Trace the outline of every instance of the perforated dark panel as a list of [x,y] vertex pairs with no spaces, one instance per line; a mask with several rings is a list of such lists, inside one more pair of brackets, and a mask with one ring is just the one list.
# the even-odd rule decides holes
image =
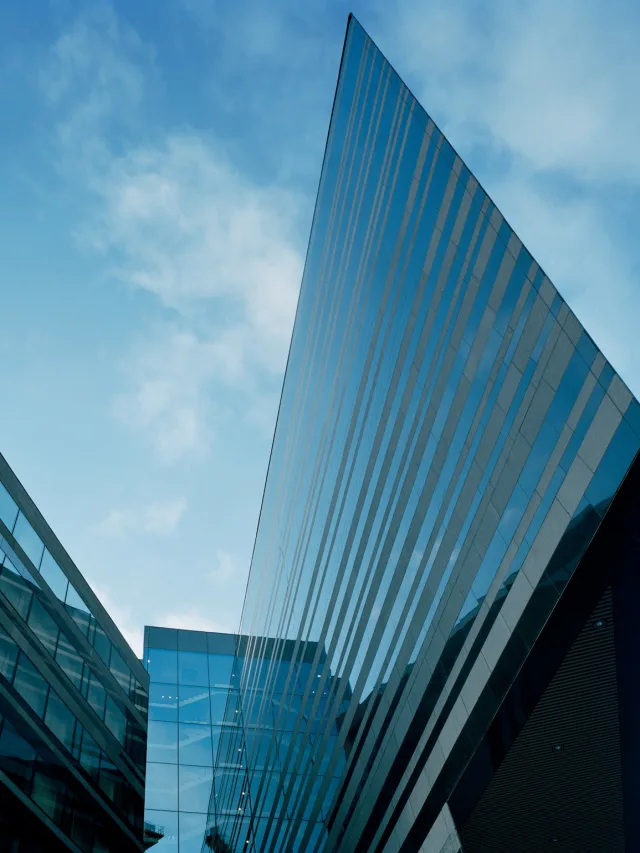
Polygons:
[[464,853],[538,853],[549,850],[573,853],[617,853],[625,850],[624,837],[621,762],[613,612],[611,590],[607,589],[597,607],[583,628],[552,681],[481,798],[461,834]]

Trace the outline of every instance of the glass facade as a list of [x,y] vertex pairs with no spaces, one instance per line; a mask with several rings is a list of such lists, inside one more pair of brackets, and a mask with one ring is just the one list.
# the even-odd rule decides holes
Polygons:
[[[352,17],[346,38],[240,630],[242,640],[235,664],[238,709],[245,720],[274,733],[254,761],[262,782],[251,790],[251,821],[245,817],[243,774],[214,789],[216,816],[234,815],[233,824],[215,824],[229,850],[350,852],[435,850],[440,826],[448,829],[447,792],[479,739],[466,725],[490,683],[494,711],[574,572],[640,446],[640,406],[454,150]],[[250,746],[232,742],[240,757]]]
[[[0,839],[12,853],[50,848],[88,851],[143,850],[143,809],[148,693],[148,676],[16,478],[4,459],[0,457],[0,787],[4,803]],[[8,819],[14,811],[23,815],[17,823]]]
[[[290,781],[298,789],[308,781],[310,765],[314,767],[314,780],[325,778],[314,736],[303,738],[295,734],[296,724],[310,712],[312,703],[303,706],[303,686],[310,676],[316,647],[310,644],[293,667],[294,643],[278,650],[276,682],[281,690],[265,694],[264,687],[269,679],[272,644],[267,644],[267,657],[249,692],[241,693],[237,686],[246,639],[231,635],[149,627],[145,628],[145,662],[150,674],[149,726],[145,820],[164,834],[157,846],[158,853],[197,853],[226,843],[245,851],[261,850],[270,817],[275,815],[287,823],[291,814],[282,808],[283,784]],[[310,831],[313,838],[326,837],[326,813],[315,819]],[[300,767],[287,757],[290,750],[303,759]],[[290,674],[294,682],[291,691],[284,691]],[[336,786],[343,765],[339,767],[331,788]]]

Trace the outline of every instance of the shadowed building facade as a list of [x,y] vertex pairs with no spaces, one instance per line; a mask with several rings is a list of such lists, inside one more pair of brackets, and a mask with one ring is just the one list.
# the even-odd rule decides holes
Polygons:
[[[359,853],[540,850],[551,844],[568,851],[620,851],[640,847],[634,808],[638,701],[632,663],[637,644],[633,628],[637,560],[638,474],[632,464],[640,445],[640,406],[472,174],[354,19],[350,18],[347,32],[233,668],[235,705],[243,721],[229,750],[242,756],[250,726],[262,727],[266,744],[260,758],[247,757],[215,792],[201,849]],[[243,805],[250,789],[251,812]]]
[[148,681],[146,672],[3,458],[0,456],[0,849],[17,853],[70,851],[88,853],[142,850]]

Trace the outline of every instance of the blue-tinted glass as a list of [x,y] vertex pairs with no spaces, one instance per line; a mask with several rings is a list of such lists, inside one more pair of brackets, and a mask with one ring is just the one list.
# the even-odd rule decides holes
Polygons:
[[234,658],[230,655],[218,655],[208,654],[209,682],[213,686],[231,686],[236,679],[232,679],[232,670]]
[[74,736],[76,724],[76,719],[74,715],[64,704],[56,693],[52,690],[50,690],[47,702],[46,710],[44,718],[45,723],[50,730],[66,748],[67,750],[71,751],[74,741]]
[[125,713],[121,707],[114,701],[112,697],[108,695],[106,702],[104,719],[107,727],[118,741],[124,746],[127,728],[127,721]]
[[106,690],[95,674],[91,673],[87,695],[87,700],[91,706],[101,719],[104,717],[106,697]]
[[48,686],[47,682],[26,656],[21,651],[14,677],[14,688],[18,693],[40,718],[44,715]]
[[15,643],[4,630],[0,627],[0,673],[8,682],[12,682],[18,655],[18,649]]
[[38,568],[44,552],[44,546],[42,541],[36,533],[24,515],[20,513],[15,524],[14,533],[15,538],[35,567]]
[[81,597],[71,583],[69,584],[65,600],[66,604],[75,611],[83,612],[88,614],[89,610],[83,599]]
[[208,726],[193,724],[186,724],[180,723],[178,733],[179,762],[183,764],[205,766],[213,766],[213,760],[212,729]]
[[147,761],[153,762],[178,764],[178,727],[176,722],[165,722],[151,719],[148,725],[147,756]]
[[177,811],[178,807],[178,766],[174,764],[165,764],[149,762],[146,769],[146,806],[150,809]]
[[180,685],[178,689],[179,701],[179,721],[189,723],[210,724],[210,700],[208,687],[204,687],[186,686]]
[[162,834],[162,839],[152,848],[159,853],[178,853],[178,814],[174,812],[145,809],[145,823],[149,824]]
[[181,811],[207,813],[211,797],[213,774],[212,767],[190,766],[179,765],[179,802]]
[[149,720],[172,721],[178,722],[178,689],[176,684],[151,682],[149,693]]
[[638,450],[640,440],[623,419],[612,439],[585,494],[592,506],[603,514],[615,494]]
[[592,339],[587,333],[583,331],[576,347],[577,350],[584,359],[587,365],[591,366],[597,352],[597,349]]
[[28,623],[30,628],[40,641],[46,650],[51,656],[55,655],[59,633],[60,633],[57,623],[45,607],[40,601],[37,595],[34,595],[28,617]]
[[7,599],[24,620],[27,620],[33,592],[30,586],[20,574],[9,560],[6,557],[0,575],[0,591]]
[[0,519],[10,531],[12,531],[18,515],[18,508],[16,503],[10,495],[4,485],[0,482]]
[[207,654],[199,652],[178,652],[178,684],[199,685],[208,686],[209,680],[207,658]]
[[94,738],[84,729],[82,735],[80,756],[79,760],[81,765],[85,771],[92,779],[97,780],[99,774],[99,770],[101,751]]
[[45,550],[40,566],[40,573],[55,595],[60,601],[64,602],[66,596],[68,585],[68,579],[49,552]]
[[604,389],[606,390],[608,389],[614,374],[614,371],[612,367],[609,363],[606,363],[603,368],[601,372],[598,380]]
[[152,681],[171,683],[177,683],[178,678],[177,671],[177,651],[173,650],[157,649],[152,648],[147,651],[146,666]]
[[[226,718],[226,713],[229,695],[228,689],[218,689],[212,688],[210,692],[211,720],[214,725],[224,722]],[[234,703],[234,710],[237,710],[237,703]]]
[[206,814],[198,814],[186,812],[179,813],[179,847],[180,853],[201,853],[207,828],[210,823]]

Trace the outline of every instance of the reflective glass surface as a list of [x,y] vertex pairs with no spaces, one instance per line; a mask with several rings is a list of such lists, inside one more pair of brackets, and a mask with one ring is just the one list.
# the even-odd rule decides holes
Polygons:
[[[353,18],[347,34],[241,624],[232,682],[240,696],[226,710],[242,720],[243,736],[220,738],[219,758],[238,765],[216,792],[216,809],[228,818],[220,830],[234,851],[248,842],[260,850],[351,853],[384,848],[392,833],[398,850],[430,790],[418,771],[450,753],[480,691],[476,663],[487,681],[501,638],[517,625],[525,602],[585,515],[601,519],[640,445],[637,405],[555,288],[457,154]],[[237,783],[248,771],[254,838],[242,837],[246,812]],[[566,582],[590,542],[586,537],[573,540],[571,559],[562,563]],[[560,594],[560,581],[549,594],[536,596],[540,627]]]

